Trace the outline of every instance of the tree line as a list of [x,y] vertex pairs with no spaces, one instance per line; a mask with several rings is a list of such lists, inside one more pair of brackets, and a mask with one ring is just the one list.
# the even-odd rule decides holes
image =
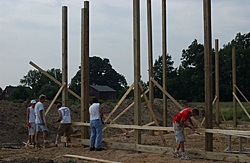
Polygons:
[[[174,62],[172,59],[171,55],[167,54],[166,61],[167,73],[167,90],[175,99],[184,100],[191,102],[204,102],[205,98],[204,85],[204,45],[199,43],[198,43],[196,39],[187,48],[182,50],[181,63],[177,68],[173,67]],[[219,50],[219,79],[220,101],[232,101],[232,92],[233,88],[232,83],[232,46],[235,46],[236,54],[236,85],[249,100],[250,94],[250,32],[246,34],[237,33],[234,39],[220,49]],[[109,59],[95,56],[89,58],[90,66],[89,78],[89,83],[95,85],[106,85],[116,90],[120,99],[129,87],[126,80],[125,76],[117,72],[112,66]],[[59,86],[37,70],[29,70],[28,74],[24,76],[20,81],[21,84],[12,92],[12,100],[32,98],[37,98],[41,93],[46,94],[47,98],[51,100],[56,94],[59,89]],[[156,80],[162,86],[162,56],[159,56],[155,61],[153,67],[154,80]],[[80,66],[79,69],[69,83],[69,88],[80,96],[81,76]],[[56,79],[61,82],[62,80],[62,74],[61,70],[52,68],[52,69],[46,71]],[[213,92],[215,92],[215,51],[213,48],[212,53],[212,58]],[[154,93],[155,98],[162,98],[162,92],[155,86]],[[148,81],[141,81],[144,88],[148,87],[149,83]],[[69,94],[69,98],[73,100],[76,98]],[[130,93],[128,98],[132,97],[134,93]],[[24,89],[24,87],[29,87],[33,89]]]

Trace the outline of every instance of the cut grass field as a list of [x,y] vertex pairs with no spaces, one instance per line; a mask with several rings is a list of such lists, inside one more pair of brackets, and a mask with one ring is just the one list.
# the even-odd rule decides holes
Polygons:
[[[226,120],[233,120],[233,111],[234,105],[233,107],[233,102],[220,102],[220,109],[221,109]],[[250,120],[244,110],[238,102],[237,104],[237,118],[239,121],[243,121],[250,122]],[[189,103],[191,104],[198,107],[205,108],[205,103],[203,102],[193,102]],[[242,104],[250,116],[250,105],[246,102],[242,102]],[[213,114],[215,117],[216,106],[214,103],[213,108]],[[221,115],[220,116],[222,119]]]

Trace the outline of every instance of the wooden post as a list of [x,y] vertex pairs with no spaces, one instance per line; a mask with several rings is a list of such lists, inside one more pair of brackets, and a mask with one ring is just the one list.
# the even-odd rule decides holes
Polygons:
[[[166,0],[162,0],[162,62],[163,66],[162,73],[163,76],[162,81],[163,89],[167,91],[167,72],[166,55],[166,23]],[[163,126],[167,127],[167,97],[163,92]]]
[[[212,62],[212,55],[211,36],[211,0],[203,0],[204,21],[204,58],[205,78],[205,110],[206,114],[205,119],[205,128],[207,129],[211,129],[213,128],[212,119],[212,71],[211,66]],[[208,151],[213,151],[213,134],[211,133],[206,133],[205,136],[205,150]]]
[[218,127],[220,123],[220,119],[219,116],[220,118],[219,103],[219,56],[218,43],[218,39],[215,39],[215,88],[217,100],[216,101],[216,120]]
[[[233,86],[236,85],[236,61],[235,46],[232,46],[232,79],[233,85],[232,83],[233,89],[233,93],[236,94],[236,88]],[[233,118],[233,126],[236,127],[237,127],[237,108],[236,99],[233,95],[233,115],[234,113]]]
[[[89,101],[89,3],[88,1],[84,1],[84,8],[82,8],[82,14],[81,33],[81,122],[87,121],[89,119],[88,115]],[[88,128],[86,127],[82,127],[81,130],[81,138],[89,138]]]
[[67,6],[63,6],[62,9],[62,83],[66,83],[66,85],[67,86],[63,87],[62,94],[62,105],[64,106],[68,106],[68,93],[67,89],[68,77],[68,63],[67,65],[68,59],[67,60],[68,51],[68,47],[67,42],[68,44],[67,32],[68,34],[67,27]]
[[[139,86],[138,82],[140,82],[140,1],[138,0],[133,0],[133,24],[134,50],[134,103],[135,101],[134,108],[134,124],[137,125],[141,125],[141,106],[140,95],[141,95]],[[135,130],[135,134],[136,144],[141,144],[141,130]]]
[[[147,0],[147,15],[148,35],[148,58],[149,74],[149,105],[150,105],[153,110],[154,108],[153,106],[154,102],[154,88],[153,84],[150,80],[151,77],[153,77],[153,54],[152,37],[152,24],[151,7],[151,0]],[[149,131],[150,136],[151,135],[154,135],[154,131]],[[150,122],[154,120],[153,119],[151,115],[150,118]]]

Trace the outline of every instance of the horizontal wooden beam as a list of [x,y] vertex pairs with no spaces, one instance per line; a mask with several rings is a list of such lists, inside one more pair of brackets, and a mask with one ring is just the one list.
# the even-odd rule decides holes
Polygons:
[[[173,131],[173,127],[169,127],[155,126],[148,126],[144,125],[142,126],[134,125],[130,125],[112,124],[104,124],[103,127],[118,128],[136,129],[145,130],[151,130],[168,131]],[[250,131],[232,130],[214,129],[207,129],[199,128],[195,130],[200,133],[209,133],[226,134],[244,135],[246,135],[244,136],[250,135]],[[89,123],[79,122],[74,122],[71,124],[78,126],[87,126],[91,125]],[[186,131],[187,129],[190,133],[190,129],[189,128],[185,128]]]
[[[250,125],[250,122],[244,121],[237,121],[237,124],[240,125]],[[223,121],[219,123],[222,124],[227,124],[232,125],[233,123],[233,121]]]
[[[236,154],[217,152],[211,152],[199,150],[190,149],[186,149],[186,151],[191,158],[206,159],[221,161],[238,162],[249,162],[250,158],[250,156],[249,156],[245,154]],[[123,150],[132,150],[150,153],[167,154],[172,155],[173,151],[173,148],[168,147],[154,146],[150,145],[146,145],[131,143],[114,142],[110,141],[103,141],[102,144],[105,147]],[[86,145],[90,146],[89,145],[89,139],[83,139],[71,137],[71,142]],[[62,142],[66,141],[64,140],[62,139]]]
[[107,163],[120,163],[122,162],[118,162],[106,160],[94,158],[84,156],[74,155],[68,154],[62,155],[65,157],[75,158],[87,160],[100,162]]

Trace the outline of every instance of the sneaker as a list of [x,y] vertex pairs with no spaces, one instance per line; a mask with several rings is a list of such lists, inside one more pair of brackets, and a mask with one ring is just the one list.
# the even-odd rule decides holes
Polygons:
[[181,159],[190,160],[191,158],[190,157],[186,155],[182,155],[181,158]]
[[69,147],[69,146],[66,142],[64,145],[65,147]]
[[58,147],[58,144],[54,144],[54,147]]
[[177,151],[173,153],[174,157],[181,157],[181,153],[180,155],[179,151]]
[[90,151],[94,151],[95,149],[95,147],[90,147]]
[[105,149],[101,147],[99,148],[94,149],[97,151],[101,151]]

